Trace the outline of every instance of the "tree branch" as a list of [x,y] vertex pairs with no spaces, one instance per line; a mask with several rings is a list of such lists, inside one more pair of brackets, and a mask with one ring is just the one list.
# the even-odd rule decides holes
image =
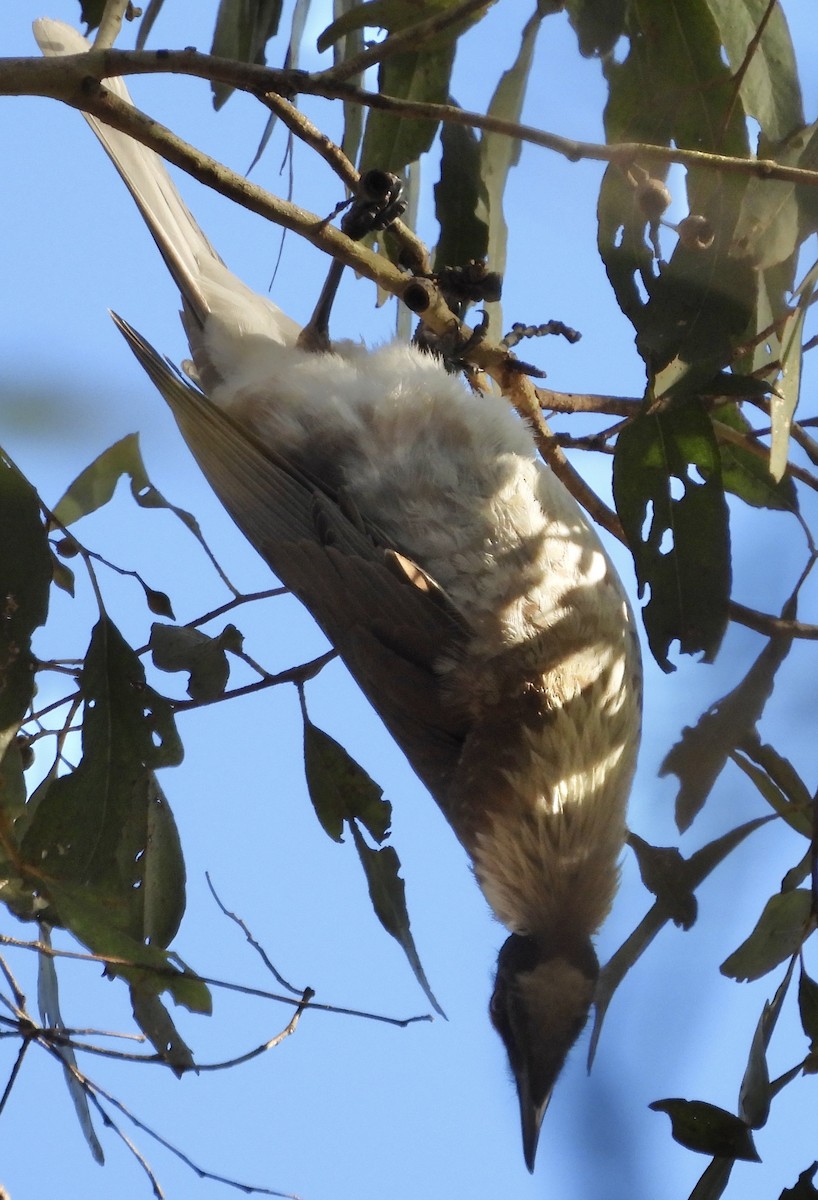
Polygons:
[[332,81],[328,72],[312,74],[305,71],[275,69],[236,62],[187,49],[149,51],[92,50],[86,54],[48,58],[0,58],[0,95],[36,95],[59,100],[86,111],[91,111],[80,95],[90,78],[100,82],[110,76],[162,74],[186,75],[229,85],[260,97],[270,91],[288,98],[301,93],[328,99],[342,99],[407,118],[446,122],[497,133],[554,151],[572,162],[587,160],[617,164],[625,170],[633,161],[684,165],[732,174],[818,186],[818,171],[780,164],[770,159],[753,159],[719,155],[696,150],[629,141],[610,145],[576,140],[527,125],[449,105],[405,100],[365,90],[345,82]]

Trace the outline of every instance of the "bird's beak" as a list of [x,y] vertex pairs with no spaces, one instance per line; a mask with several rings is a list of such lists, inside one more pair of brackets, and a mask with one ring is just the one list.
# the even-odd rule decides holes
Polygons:
[[553,1088],[549,1089],[539,1104],[532,1098],[528,1071],[522,1070],[517,1079],[517,1084],[520,1109],[524,1159],[529,1172],[533,1174],[540,1131],[544,1116],[552,1095]]

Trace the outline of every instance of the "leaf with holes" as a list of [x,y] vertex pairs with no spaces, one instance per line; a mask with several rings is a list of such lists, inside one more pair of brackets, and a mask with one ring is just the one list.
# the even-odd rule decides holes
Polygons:
[[642,413],[619,435],[613,477],[615,502],[635,563],[641,598],[649,587],[650,597],[642,612],[651,650],[663,671],[673,670],[667,656],[671,642],[678,638],[682,654],[704,653],[705,662],[714,659],[726,626],[731,581],[728,512],[722,488],[719,454],[709,419],[700,402],[691,399],[659,413]]
[[82,737],[82,758],[75,770],[51,781],[40,798],[21,844],[21,854],[41,883],[42,896],[49,899],[57,886],[85,889],[104,907],[107,923],[137,941],[167,944],[177,929],[184,906],[184,869],[178,836],[167,802],[158,790],[152,768],[178,764],[182,752],[169,703],[147,685],[140,660],[107,617],[102,617],[93,632],[79,684],[85,704]]

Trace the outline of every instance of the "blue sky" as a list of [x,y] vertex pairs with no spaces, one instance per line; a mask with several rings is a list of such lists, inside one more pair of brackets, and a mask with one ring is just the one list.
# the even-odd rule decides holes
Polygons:
[[[485,1016],[494,961],[505,932],[492,918],[444,821],[337,663],[307,691],[311,717],[364,763],[394,804],[394,842],[403,863],[415,939],[430,982],[449,1019],[400,1028],[350,1017],[312,1012],[286,1044],[240,1069],[176,1080],[160,1069],[83,1060],[82,1068],[208,1171],[318,1200],[403,1200],[447,1195],[684,1200],[707,1161],[671,1143],[666,1117],[649,1112],[647,1103],[670,1095],[705,1099],[733,1110],[755,1022],[781,975],[742,986],[720,977],[717,966],[749,932],[764,902],[802,851],[794,835],[783,830],[747,844],[700,890],[700,919],[690,934],[667,928],[624,982],[608,1014],[593,1074],[584,1073],[587,1034],[569,1061],[544,1125],[536,1174],[529,1178],[520,1153],[517,1107],[501,1047]],[[151,479],[171,501],[195,512],[228,572],[247,592],[271,586],[268,572],[237,534],[198,474],[166,410],[109,321],[111,307],[177,361],[186,354],[174,289],[124,189],[77,113],[44,100],[6,99],[0,106],[0,136],[13,165],[3,180],[5,286],[0,292],[1,442],[52,504],[82,467],[117,438],[138,429]],[[180,717],[187,760],[161,779],[182,832],[189,880],[188,913],[175,945],[205,975],[278,990],[206,891],[207,869],[227,906],[243,916],[285,977],[315,988],[322,1002],[402,1017],[428,1011],[403,957],[372,916],[353,846],[332,844],[317,825],[303,782],[297,697],[290,687]],[[595,248],[595,202],[601,168],[526,147],[508,188],[511,241],[504,299],[506,323],[559,318],[584,332],[579,346],[537,343],[531,351],[556,389],[639,396],[645,382],[629,326],[616,307]],[[13,1200],[150,1195],[147,1181],[114,1135],[99,1131],[109,1164],[102,1170],[90,1160],[56,1065],[30,1053],[0,1123],[0,1178]],[[755,634],[733,628],[715,666],[683,661],[669,678],[647,663],[645,737],[630,813],[631,826],[653,844],[676,845],[673,779],[657,779],[658,765],[682,728],[737,682],[763,643]],[[169,514],[136,512],[124,488],[111,506],[77,529],[84,541],[173,595],[181,621],[225,600],[206,562]],[[597,140],[604,91],[597,63],[581,60],[564,17],[544,22],[525,120],[560,133]],[[203,83],[158,77],[133,84],[139,105],[240,172],[250,162],[264,123],[264,112],[240,96],[214,116]],[[731,1196],[776,1198],[815,1157],[813,1082],[807,1078],[786,1089],[756,1141],[764,1163],[737,1167]],[[777,611],[800,571],[782,516],[753,512],[736,518],[736,598]],[[248,284],[266,290],[279,252],[279,232],[185,179],[184,195],[226,261]],[[213,1021],[179,1014],[181,1028],[202,1063],[232,1057],[271,1037],[290,1017],[287,1008],[219,992]],[[783,747],[813,786],[815,647],[806,646],[784,668],[761,735]],[[286,597],[232,614],[256,657],[276,671],[320,653],[324,640],[295,602]],[[459,102],[479,107],[497,74],[514,61],[526,5],[495,8],[472,42],[471,66],[457,75]],[[124,988],[101,981],[94,967],[65,964],[62,1008],[69,1024],[110,1029],[130,1027]],[[326,268],[322,256],[289,236],[271,294],[292,316],[306,320]],[[764,809],[738,774],[725,773],[709,805],[680,843],[684,854]],[[372,285],[347,278],[333,332],[374,341],[389,336],[394,309],[375,311]],[[140,1132],[126,1126],[171,1197],[229,1196],[226,1186],[203,1181]],[[87,585],[75,602],[57,594],[41,653],[81,649],[94,611]],[[649,906],[630,855],[625,855],[621,893],[598,944],[604,962]],[[818,34],[809,0],[787,3],[805,80],[807,119],[815,119]],[[340,196],[330,174],[299,150],[294,163],[295,198],[314,212],[329,212]],[[152,620],[134,583],[106,576],[111,614],[138,646]],[[181,19],[169,0],[152,44],[207,46],[214,4]],[[0,8],[0,48],[9,55],[33,53],[30,23],[43,9],[22,0]],[[789,1067],[804,1052],[792,997],[771,1049],[774,1074]],[[287,192],[280,130],[253,177],[272,191]],[[8,959],[32,1002],[37,991],[32,958],[19,951]],[[607,460],[578,462],[601,492],[607,490]],[[46,14],[76,23],[76,5],[55,0]],[[0,1081],[10,1072],[17,1046],[0,1042]],[[309,103],[307,109],[337,133],[341,115]],[[633,596],[632,570],[617,546],[611,548]],[[815,615],[815,588],[804,599],[805,620]],[[9,917],[0,927],[18,937],[27,932]],[[162,675],[161,685],[178,695],[179,678]]]

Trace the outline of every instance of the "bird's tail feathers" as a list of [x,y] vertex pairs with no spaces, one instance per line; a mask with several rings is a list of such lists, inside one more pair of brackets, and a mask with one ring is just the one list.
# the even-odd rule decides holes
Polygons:
[[[83,114],[114,164],[134,199],[185,301],[186,308],[201,328],[212,314],[218,321],[224,309],[230,309],[232,325],[241,332],[265,335],[286,345],[295,341],[299,327],[268,300],[251,291],[224,264],[182,199],[160,156],[139,142],[88,114]],[[33,23],[34,35],[43,55],[50,56],[78,54],[91,50],[90,43],[76,30],[61,21],[41,17]],[[125,103],[132,104],[131,95],[119,78],[105,80],[106,88]],[[195,358],[197,347],[191,339]]]

